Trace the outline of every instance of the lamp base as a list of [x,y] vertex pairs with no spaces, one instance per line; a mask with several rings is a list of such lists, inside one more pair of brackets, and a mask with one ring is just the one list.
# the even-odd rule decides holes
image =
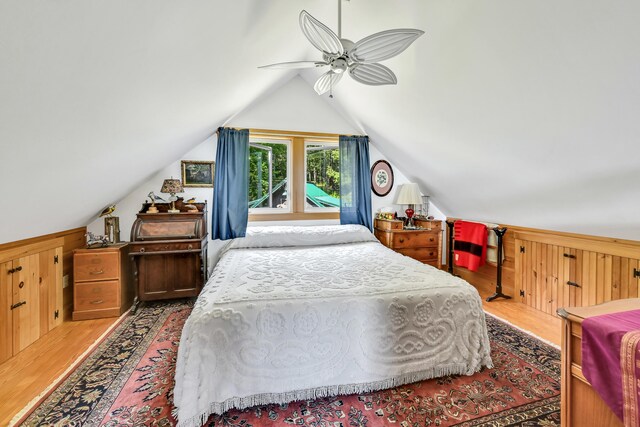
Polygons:
[[147,211],[146,213],[158,213],[158,208],[154,206],[150,206]]
[[[173,213],[171,214],[180,213],[180,210],[176,209],[175,204],[175,200],[172,200],[171,204],[171,208],[169,210],[168,208],[168,213]],[[173,194],[172,193],[172,198],[176,197]]]
[[415,212],[414,209],[410,208],[409,208],[405,210],[405,214],[406,213],[408,219],[407,224],[408,227],[414,227],[413,216]]

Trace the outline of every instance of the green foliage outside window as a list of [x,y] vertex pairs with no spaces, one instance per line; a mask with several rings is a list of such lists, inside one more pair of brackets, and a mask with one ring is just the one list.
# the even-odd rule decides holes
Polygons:
[[[289,187],[287,181],[288,144],[276,143],[257,141],[251,141],[260,147],[251,145],[249,151],[250,158],[249,163],[249,208],[269,208],[269,164],[268,160],[269,150],[264,148],[270,148],[273,157],[272,180],[273,208],[284,208],[289,201],[288,196]],[[306,182],[313,184],[333,198],[340,199],[340,168],[339,150],[337,145],[330,145],[320,142],[306,144]]]
[[340,165],[339,150],[337,146],[330,146],[330,149],[326,149],[327,145],[310,145],[307,146],[307,172],[306,179],[308,183],[312,183],[324,191],[331,196],[336,198],[340,198],[340,174],[339,169]]
[[[268,151],[256,147],[250,146],[249,155],[250,153],[249,170],[249,200],[256,200],[268,194],[269,186],[268,176],[269,177]],[[287,179],[287,145],[279,143],[265,143],[259,142],[261,146],[271,147],[273,155],[272,184],[274,188]],[[260,207],[268,207],[268,199],[259,206]]]

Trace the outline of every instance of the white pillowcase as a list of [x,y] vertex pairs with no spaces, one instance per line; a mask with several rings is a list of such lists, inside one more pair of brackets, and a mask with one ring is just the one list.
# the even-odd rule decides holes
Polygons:
[[377,242],[377,240],[368,228],[361,225],[328,225],[324,226],[283,226],[247,227],[246,237],[234,239],[227,249],[258,248],[283,247],[310,246],[317,246],[364,242]]

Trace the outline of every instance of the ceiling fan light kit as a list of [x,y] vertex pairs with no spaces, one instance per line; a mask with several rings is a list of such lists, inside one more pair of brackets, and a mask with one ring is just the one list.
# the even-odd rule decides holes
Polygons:
[[[313,46],[323,53],[323,61],[296,61],[272,64],[258,68],[285,68],[289,69],[322,67],[327,66],[331,69],[320,76],[314,84],[314,90],[321,95],[331,90],[340,80],[346,71],[355,80],[363,84],[372,86],[397,84],[397,79],[393,71],[378,62],[391,58],[401,53],[425,32],[417,29],[392,29],[373,34],[355,43],[350,40],[341,38],[341,30],[337,35],[328,27],[316,19],[306,11],[302,10],[299,17],[300,26],[304,34]],[[341,0],[339,0],[339,21],[341,16]]]

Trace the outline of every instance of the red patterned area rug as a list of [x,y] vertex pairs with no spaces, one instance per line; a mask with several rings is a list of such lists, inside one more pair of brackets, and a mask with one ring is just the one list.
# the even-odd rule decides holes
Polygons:
[[[494,318],[487,316],[494,369],[485,369],[472,376],[450,376],[415,383],[377,392],[296,402],[285,405],[267,405],[211,416],[205,427],[256,427],[279,426],[326,427],[369,427],[388,426],[411,427],[438,426],[560,426],[560,356],[558,350]],[[65,380],[22,423],[28,426],[103,426],[114,427],[137,426],[172,426],[177,423],[171,414],[173,397],[172,393],[176,354],[182,327],[191,310],[192,300],[144,306],[135,316],[130,316]]]

